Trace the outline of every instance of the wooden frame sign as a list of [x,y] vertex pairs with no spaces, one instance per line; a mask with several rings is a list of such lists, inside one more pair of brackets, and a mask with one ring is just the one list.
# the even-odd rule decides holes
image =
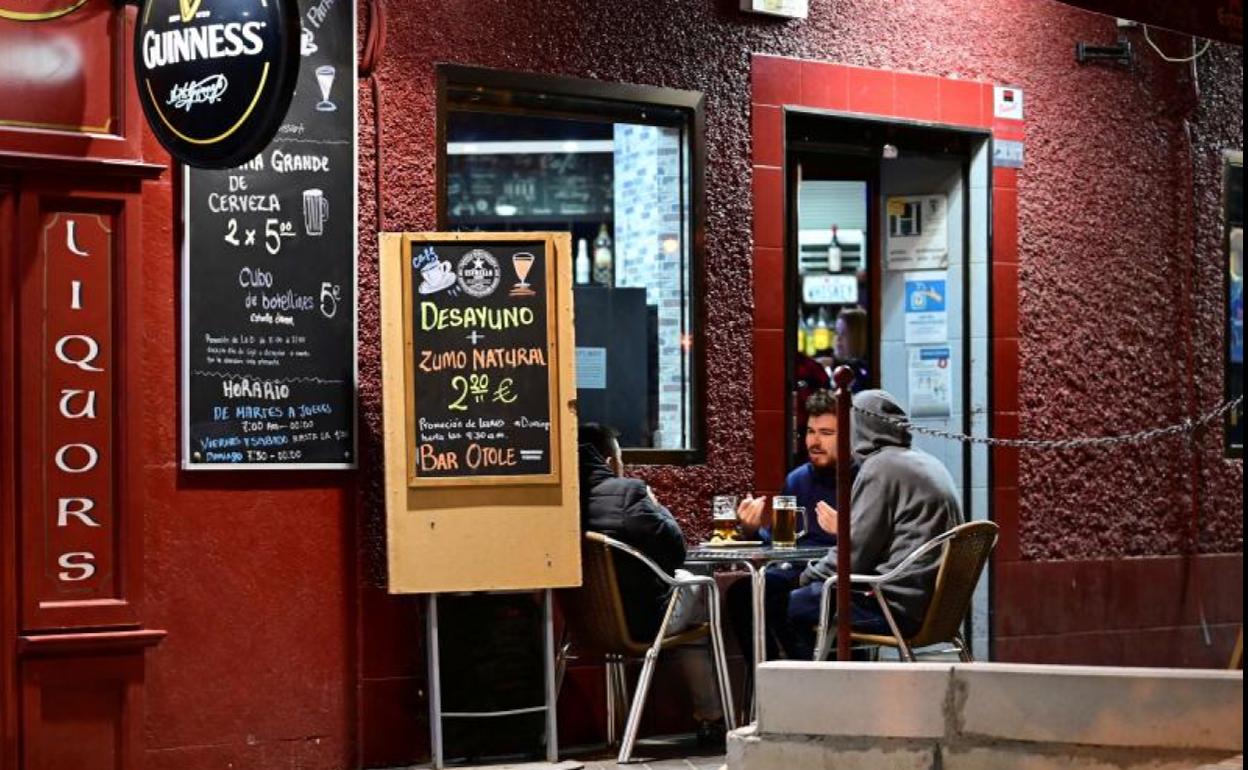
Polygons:
[[386,460],[387,538],[390,592],[401,593],[520,589],[578,585],[580,580],[579,486],[576,465],[576,420],[570,236],[565,233],[472,233],[384,233],[380,234],[383,391]]
[[518,238],[511,234],[405,234],[402,245],[407,469],[408,486],[461,486],[465,484],[558,484],[559,478],[558,354],[555,330],[555,243],[552,235]]

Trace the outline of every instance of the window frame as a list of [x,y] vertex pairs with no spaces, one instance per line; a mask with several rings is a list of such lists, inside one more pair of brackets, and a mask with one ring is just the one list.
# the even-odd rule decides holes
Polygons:
[[[706,174],[705,97],[701,92],[454,64],[436,65],[436,106],[435,217],[438,231],[448,230],[446,197],[447,149],[447,123],[452,108],[451,89],[474,89],[532,94],[538,98],[563,97],[619,104],[621,115],[606,118],[617,123],[632,109],[644,123],[646,106],[678,111],[684,116],[688,132],[689,162],[689,252],[688,305],[689,327],[686,331],[693,343],[688,374],[690,425],[688,446],[678,449],[622,447],[625,463],[653,465],[692,465],[706,462],[706,395],[703,391],[706,367],[706,341],[702,332],[705,322],[705,178]],[[546,117],[601,118],[584,112],[499,106],[494,111]]]

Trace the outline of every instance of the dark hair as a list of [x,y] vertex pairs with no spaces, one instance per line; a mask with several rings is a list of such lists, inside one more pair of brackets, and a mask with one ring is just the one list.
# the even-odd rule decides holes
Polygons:
[[578,444],[590,444],[599,452],[604,460],[609,459],[614,456],[613,445],[619,435],[619,431],[611,426],[594,422],[587,422],[578,426]]
[[808,418],[831,414],[835,415],[837,395],[829,389],[820,389],[811,394],[804,403]]
[[844,322],[847,349],[851,358],[862,358],[866,356],[868,333],[868,316],[866,310],[857,306],[841,308],[836,319]]

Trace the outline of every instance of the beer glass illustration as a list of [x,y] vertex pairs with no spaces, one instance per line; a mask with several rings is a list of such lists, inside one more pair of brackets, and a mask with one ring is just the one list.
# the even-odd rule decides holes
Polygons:
[[328,202],[321,189],[312,188],[303,191],[303,208],[305,231],[308,236],[319,236],[323,234],[324,225],[328,217]]
[[322,95],[322,100],[316,104],[316,109],[319,111],[327,112],[336,110],[336,106],[333,102],[329,100],[329,96],[336,73],[334,66],[324,65],[316,68],[315,73],[318,85]]
[[512,259],[513,267],[520,282],[515,284],[510,293],[514,296],[529,296],[534,293],[527,281],[527,277],[535,261],[535,255],[525,252],[514,253]]

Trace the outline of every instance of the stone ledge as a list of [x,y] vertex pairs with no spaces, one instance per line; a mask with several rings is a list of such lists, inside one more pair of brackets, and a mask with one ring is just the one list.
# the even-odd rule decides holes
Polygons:
[[1168,669],[981,664],[957,666],[952,675],[962,704],[957,733],[1015,741],[1118,747],[1145,747],[1242,751],[1242,672]]
[[[1071,752],[1079,747],[1136,752],[1215,752],[1207,758],[1215,762],[1220,754],[1243,752],[1243,675],[1240,671],[943,663],[922,664],[777,662],[763,665],[758,672],[759,726],[750,739],[765,742],[796,737],[886,741],[909,740],[935,741],[948,748],[995,747],[998,742],[1008,744],[1013,757],[1028,745],[1043,754],[1055,746]],[[837,741],[820,743],[825,750],[851,750]]]
[[765,664],[758,676],[758,724],[760,733],[799,734],[817,736],[868,736],[906,738],[942,738],[946,731],[945,705],[952,669],[950,663],[882,664],[847,664],[782,661]]

